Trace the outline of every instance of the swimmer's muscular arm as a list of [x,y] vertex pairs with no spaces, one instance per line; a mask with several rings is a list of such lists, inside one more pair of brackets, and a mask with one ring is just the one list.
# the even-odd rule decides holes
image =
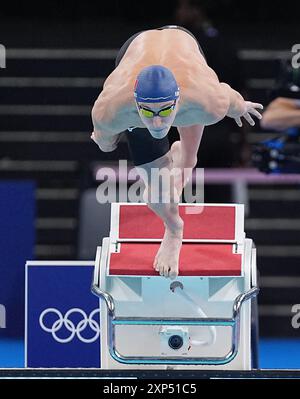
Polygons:
[[110,152],[115,150],[121,137],[121,133],[132,125],[128,119],[131,115],[128,111],[128,105],[130,101],[128,93],[130,93],[129,89],[119,82],[118,76],[114,71],[107,79],[103,85],[103,89],[99,96],[95,102],[92,111],[92,118],[94,129],[91,137],[103,152]]
[[241,94],[230,87],[228,84],[224,83],[220,83],[221,86],[224,91],[228,96],[229,100],[229,107],[226,116],[233,118],[240,116],[246,112],[246,106],[245,101]]
[[245,101],[241,94],[233,89],[226,83],[219,83],[222,88],[223,92],[227,94],[229,99],[229,107],[226,116],[234,119],[240,128],[242,126],[242,122],[241,117],[245,118],[248,123],[252,126],[254,126],[255,122],[250,114],[255,115],[258,119],[262,118],[261,114],[256,109],[263,109],[262,105],[258,103],[254,103],[250,101]]
[[249,101],[245,101],[241,94],[234,90],[227,83],[220,83],[216,74],[210,67],[206,65],[204,70],[202,70],[202,74],[206,76],[206,82],[202,84],[202,89],[199,93],[197,98],[202,97],[199,102],[203,105],[205,112],[203,123],[205,125],[216,123],[226,116],[235,119],[238,126],[242,126],[241,117],[245,118],[251,126],[255,124],[255,123],[250,114],[254,115],[259,119],[261,119],[261,115],[256,108],[263,109],[262,105],[257,103],[253,103]]
[[108,108],[107,106],[108,100],[105,96],[105,94],[101,96],[102,92],[94,104],[92,111],[92,118],[94,130],[91,137],[103,152],[109,152],[114,151],[117,147],[118,142],[120,137],[119,132],[115,130],[110,122],[112,116],[108,114]]

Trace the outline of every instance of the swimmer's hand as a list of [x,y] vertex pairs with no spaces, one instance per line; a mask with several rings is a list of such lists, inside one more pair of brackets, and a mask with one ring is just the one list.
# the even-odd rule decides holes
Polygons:
[[238,117],[235,117],[234,119],[238,126],[241,127],[242,127],[243,124],[241,119],[242,117],[245,118],[248,123],[252,126],[256,125],[255,124],[255,122],[250,114],[254,115],[255,116],[259,119],[263,118],[262,117],[261,113],[256,110],[259,109],[263,110],[263,105],[259,103],[254,103],[249,101],[245,101],[246,110],[243,114]]
[[91,139],[98,145],[101,151],[106,152],[110,152],[114,151],[117,147],[118,143],[120,139],[120,135],[111,137],[105,136],[99,132],[94,131],[91,135]]

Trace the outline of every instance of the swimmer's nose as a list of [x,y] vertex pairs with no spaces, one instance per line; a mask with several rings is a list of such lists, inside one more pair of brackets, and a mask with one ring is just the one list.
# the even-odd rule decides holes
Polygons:
[[162,126],[162,122],[160,117],[159,116],[155,116],[153,119],[153,126],[154,128],[158,128]]

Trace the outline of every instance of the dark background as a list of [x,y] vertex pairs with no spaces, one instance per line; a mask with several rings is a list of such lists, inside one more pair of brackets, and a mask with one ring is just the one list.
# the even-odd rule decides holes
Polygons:
[[[0,9],[0,37],[9,43],[19,43],[25,45],[26,41],[31,40],[31,44],[43,42],[45,34],[49,34],[49,43],[57,44],[67,42],[71,44],[85,43],[94,46],[98,44],[109,46],[120,44],[128,33],[141,29],[147,29],[162,24],[174,24],[174,11],[178,1],[161,1],[157,0],[147,1],[128,1],[116,0],[95,2],[46,0],[42,2],[21,1],[17,2],[2,2]],[[236,0],[222,0],[218,1],[200,0],[195,2],[201,4],[206,11],[207,15],[219,29],[236,43],[247,42],[253,45],[266,43],[272,47],[278,47],[287,42],[289,34],[295,36],[299,35],[299,2],[290,0],[284,1],[252,1],[248,3]],[[56,37],[54,29],[59,29],[65,36]],[[97,35],[93,38],[89,33],[89,29]]]
[[[101,16],[124,19],[136,23],[138,19],[142,22],[150,23],[157,20],[168,18],[173,11],[176,5],[176,0],[172,1],[161,1],[157,0],[145,1],[126,1],[118,0],[90,2],[77,0],[72,1],[48,0],[42,2],[24,1],[15,2],[13,1],[1,4],[1,15],[12,17],[18,16],[22,17],[29,16],[44,16],[45,18],[80,19],[83,17],[88,17],[95,19]],[[257,23],[273,23],[280,20],[285,19],[289,22],[299,23],[297,16],[297,10],[299,10],[299,2],[291,0],[282,1],[280,0],[275,0],[271,2],[257,0],[247,4],[238,0],[199,0],[198,2],[205,7],[209,16],[214,18],[218,22],[240,22],[245,21]]]

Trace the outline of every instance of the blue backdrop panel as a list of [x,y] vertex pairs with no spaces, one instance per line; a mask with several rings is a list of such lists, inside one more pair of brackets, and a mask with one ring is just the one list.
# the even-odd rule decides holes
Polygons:
[[4,305],[6,310],[6,328],[0,328],[0,337],[22,337],[24,334],[24,298],[25,266],[26,260],[33,259],[35,236],[34,220],[35,218],[35,183],[27,181],[1,181],[0,184],[0,304]]
[[27,367],[100,367],[100,351],[99,300],[90,292],[94,266],[85,264],[73,266],[71,262],[67,265],[51,262],[46,265],[34,261],[34,265],[27,265],[27,339],[25,343],[26,347]]

